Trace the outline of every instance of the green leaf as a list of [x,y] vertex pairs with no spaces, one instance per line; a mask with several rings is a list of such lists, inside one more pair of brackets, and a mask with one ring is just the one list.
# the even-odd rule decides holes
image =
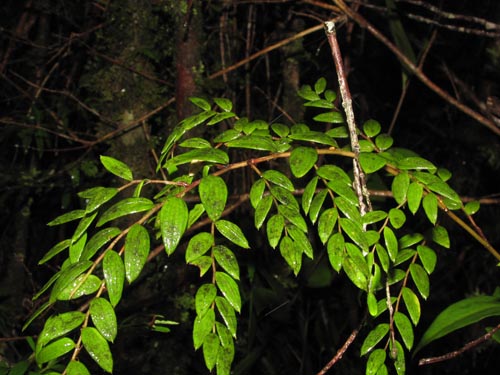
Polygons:
[[236,338],[237,321],[234,308],[230,304],[225,298],[218,296],[215,299],[215,304],[216,302],[217,309],[222,317],[226,326],[233,337]]
[[224,346],[219,349],[216,362],[217,375],[230,375],[231,369],[231,365],[233,361],[234,357],[234,343],[231,345]]
[[302,249],[299,248],[290,237],[283,237],[280,242],[280,252],[283,257],[296,276],[298,274],[301,268],[302,262]]
[[331,129],[326,132],[326,134],[333,138],[339,138],[341,139],[350,137],[346,126],[340,126]]
[[126,277],[129,283],[135,280],[141,272],[146,262],[150,249],[150,239],[149,234],[143,226],[135,223],[130,229],[126,237],[125,244],[124,264]]
[[410,321],[407,316],[402,313],[398,311],[394,315],[394,322],[396,327],[402,338],[403,342],[409,351],[412,348],[414,340],[413,328]]
[[338,180],[331,180],[333,181],[328,181],[327,186],[335,193],[339,196],[345,198],[352,206],[356,206],[359,204],[357,196],[354,191],[352,187],[349,185],[344,184],[342,181]]
[[308,229],[308,227],[304,219],[300,213],[298,209],[283,205],[279,205],[278,208],[278,212],[282,215],[291,223],[295,225],[299,228],[304,232],[307,233]]
[[413,173],[415,177],[422,182],[431,190],[445,198],[449,199],[452,203],[456,203],[457,205],[461,206],[461,201],[459,196],[447,183],[443,181],[438,177],[429,173],[423,172],[417,172]]
[[279,123],[273,123],[272,125],[271,123],[271,128],[279,137],[284,138],[290,133],[290,131],[289,127],[283,124]]
[[337,207],[346,217],[354,222],[359,224],[359,225],[361,229],[362,223],[362,218],[356,206],[354,203],[341,196],[340,197],[336,197],[334,200],[335,204]]
[[225,220],[219,220],[215,222],[216,229],[226,238],[233,243],[243,248],[248,249],[250,248],[249,244],[242,231],[237,225],[229,221]]
[[228,192],[227,187],[224,181],[221,177],[209,175],[202,178],[199,187],[199,193],[201,201],[209,217],[214,221],[218,220],[221,216],[226,204]]
[[71,283],[67,284],[63,290],[59,294],[57,298],[59,300],[65,300],[76,299],[83,296],[92,294],[98,290],[101,285],[101,280],[97,276],[93,275],[87,275],[83,274],[74,279]]
[[273,200],[272,196],[268,195],[267,195],[260,200],[255,210],[254,219],[255,228],[260,229],[264,222],[272,206]]
[[222,245],[218,245],[213,248],[214,255],[217,262],[233,279],[239,280],[239,265],[235,255],[230,249]]
[[73,360],[71,360],[65,370],[67,374],[68,375],[90,375],[90,373],[85,365],[81,362]]
[[146,198],[138,197],[133,198],[126,198],[117,203],[104,212],[98,221],[96,226],[99,227],[108,222],[123,216],[131,214],[150,210],[154,206],[152,201]]
[[387,273],[389,268],[389,257],[387,251],[382,245],[378,244],[376,246],[376,252],[380,262],[380,264],[383,270]]
[[288,206],[297,210],[298,212],[299,208],[299,205],[296,199],[292,194],[291,192],[279,186],[273,185],[271,185],[269,189],[272,196],[278,200],[278,201],[284,205]]
[[78,194],[80,197],[86,199],[86,203],[85,212],[88,213],[92,212],[113,198],[120,191],[116,188],[95,187],[90,189],[89,189],[79,193]]
[[202,346],[208,334],[212,331],[215,324],[215,313],[213,309],[208,309],[204,315],[197,315],[194,322],[193,327],[193,339],[194,349],[196,350]]
[[408,207],[410,211],[414,214],[417,212],[421,202],[423,194],[423,187],[420,183],[416,182],[412,182],[409,187],[408,190]]
[[189,242],[186,250],[185,257],[186,263],[191,263],[195,260],[203,255],[213,246],[214,242],[214,238],[210,233],[204,232],[200,232],[191,238]]
[[268,220],[266,228],[266,232],[270,246],[275,249],[278,244],[282,234],[285,223],[285,218],[281,215],[277,214],[274,215]]
[[410,179],[408,174],[405,170],[397,175],[394,179],[392,183],[391,189],[393,193],[395,201],[399,204],[403,204],[406,200],[407,195],[410,183]]
[[366,136],[367,136],[371,138],[376,136],[379,134],[381,130],[381,126],[379,122],[375,120],[371,119],[370,119],[363,124],[363,130]]
[[414,263],[410,265],[410,273],[413,280],[418,290],[423,298],[426,299],[429,295],[429,279],[427,274],[425,270],[418,264]]
[[38,263],[38,265],[41,265],[45,263],[64,250],[69,247],[71,243],[71,239],[67,239],[60,242],[51,248],[42,258]]
[[333,109],[335,108],[333,103],[327,100],[321,99],[317,99],[319,100],[315,100],[304,103],[304,106],[307,107],[323,108],[328,109]]
[[158,215],[163,243],[167,254],[170,255],[175,251],[187,227],[189,215],[189,212],[185,201],[177,197],[170,196],[166,199]]
[[437,260],[437,256],[434,250],[429,247],[422,245],[418,245],[417,250],[418,254],[424,268],[428,274],[431,274],[434,270]]
[[264,179],[260,179],[256,181],[255,181],[252,186],[250,190],[249,196],[251,205],[255,209],[260,201],[261,201],[266,186],[265,181]]
[[445,227],[439,226],[437,226],[432,229],[432,239],[436,244],[440,245],[445,248],[450,248],[450,239],[447,231]]
[[49,301],[51,303],[55,302],[61,293],[67,286],[68,284],[72,284],[76,278],[92,266],[93,263],[90,261],[84,260],[77,263],[71,265],[60,271],[59,270],[60,275],[54,285],[52,289]]
[[314,195],[316,188],[318,180],[318,176],[314,176],[308,183],[304,189],[301,202],[302,208],[305,214],[307,215],[309,211]]
[[370,174],[375,172],[381,169],[385,166],[387,161],[382,157],[377,154],[373,153],[363,153],[365,152],[359,154],[359,161],[361,166],[365,173]]
[[297,93],[300,97],[306,100],[316,100],[320,99],[320,96],[314,91],[312,89],[310,85],[303,85],[299,90]]
[[79,261],[81,257],[87,238],[87,233],[84,233],[79,239],[71,244],[69,250],[69,258],[71,263],[75,263]]
[[323,211],[319,218],[318,225],[318,234],[322,243],[325,244],[328,240],[338,219],[338,212],[336,208],[330,208],[324,211]]
[[234,140],[241,136],[241,132],[234,129],[230,129],[218,134],[213,140],[213,142],[218,143],[223,143]]
[[394,262],[395,267],[396,266],[403,263],[414,256],[416,253],[416,251],[412,249],[403,249],[398,252],[396,259]]
[[357,223],[350,220],[346,218],[340,218],[339,221],[341,227],[344,232],[366,253],[369,249],[368,242],[362,229]]
[[217,286],[228,302],[233,307],[235,311],[240,312],[241,310],[241,299],[239,289],[237,284],[233,278],[227,274],[223,272],[216,272],[215,278]]
[[200,203],[196,204],[195,204],[193,208],[189,211],[188,218],[187,228],[191,227],[201,216],[205,211],[204,206]]
[[301,230],[297,227],[293,225],[288,225],[287,230],[289,235],[293,240],[296,246],[301,249],[303,253],[311,259],[313,259],[314,255],[313,252],[313,248],[307,235]]
[[293,192],[295,189],[292,183],[287,176],[286,176],[282,173],[276,170],[266,170],[262,175],[262,177],[266,180],[287,190],[291,192]]
[[332,181],[339,181],[344,183],[345,185],[350,186],[352,182],[350,178],[344,170],[337,166],[327,164],[329,165],[324,165],[319,168],[316,172],[319,177]]
[[101,155],[100,160],[104,167],[111,173],[115,175],[128,181],[133,181],[133,176],[132,172],[128,166],[124,163],[114,158],[107,156]]
[[415,327],[418,323],[421,315],[421,309],[419,300],[415,293],[410,289],[406,287],[402,287],[402,296],[404,301],[410,317]]
[[74,341],[69,338],[65,337],[55,341],[44,347],[36,354],[36,360],[39,365],[49,362],[58,358],[69,352],[74,349],[75,345]]
[[367,304],[368,310],[371,316],[374,317],[377,315],[378,311],[377,301],[375,295],[371,292],[370,291],[367,295]]
[[314,148],[308,147],[297,147],[292,150],[289,160],[290,165],[290,169],[292,173],[295,177],[300,178],[306,175],[313,167],[318,160],[318,156],[317,152]]
[[367,336],[364,341],[361,348],[360,355],[362,356],[368,353],[386,336],[389,331],[389,324],[385,323],[381,323],[376,326]]
[[407,157],[399,160],[397,165],[399,169],[406,170],[427,170],[434,174],[437,169],[436,166],[427,160],[420,157]]
[[233,339],[229,330],[226,326],[219,322],[216,322],[216,329],[220,342],[223,347],[234,346]]
[[85,246],[81,255],[81,259],[86,260],[91,259],[96,253],[100,249],[107,243],[112,239],[119,235],[122,231],[116,227],[108,227],[110,228],[105,228],[96,233],[89,241]]
[[103,272],[106,285],[110,302],[112,306],[116,306],[121,299],[125,277],[125,267],[121,258],[119,254],[113,250],[109,250],[105,255],[103,261]]
[[212,258],[209,256],[201,256],[191,261],[190,264],[199,268],[200,272],[200,279],[212,266]]
[[[342,113],[341,113],[337,111],[333,111],[331,112],[327,112],[316,115],[313,119],[314,120],[318,122],[335,123],[345,123]],[[323,108],[332,108],[332,106],[326,103],[325,107],[320,107]],[[323,104],[323,102],[314,102],[312,103],[319,104],[319,103]],[[310,105],[313,106],[317,106],[315,105]]]
[[77,311],[73,311],[51,316],[46,321],[43,329],[38,338],[37,343],[37,348],[41,348],[51,341],[55,339],[65,335],[75,329],[81,326],[85,319],[85,314],[81,312]]
[[396,229],[398,229],[402,227],[406,221],[406,217],[403,211],[399,209],[394,208],[389,211],[389,219],[392,226]]
[[72,243],[75,243],[86,231],[97,215],[97,211],[96,213],[92,214],[81,219],[71,239]]
[[224,111],[226,112],[230,112],[232,110],[233,106],[232,102],[229,100],[225,98],[214,98],[214,102]]
[[405,360],[405,353],[403,348],[399,341],[395,340],[394,343],[395,347],[394,349],[390,342],[390,347],[391,353],[393,350],[396,354],[396,358],[393,358],[394,362],[394,366],[398,375],[405,375],[406,371]]
[[201,149],[210,148],[212,147],[209,141],[206,140],[206,139],[195,137],[196,138],[192,138],[185,140],[179,144],[179,146],[187,148],[194,148]]
[[215,300],[217,292],[216,287],[212,284],[204,284],[198,288],[195,298],[195,308],[197,316],[203,316],[209,309]]
[[372,224],[383,220],[387,217],[387,213],[383,211],[379,210],[374,210],[376,211],[370,211],[365,214],[362,218],[363,225],[364,224]]
[[326,80],[323,76],[316,81],[316,82],[314,86],[314,90],[318,95],[324,92],[325,89],[327,84]]
[[196,106],[205,111],[209,111],[211,108],[211,106],[208,101],[202,98],[198,97],[189,97],[188,100]]
[[93,323],[96,328],[105,339],[110,342],[113,342],[116,337],[117,331],[117,321],[114,309],[112,305],[106,299],[102,298],[96,298],[91,301],[90,306],[90,315]]
[[113,360],[111,352],[108,343],[104,337],[100,334],[98,330],[92,327],[84,327],[81,333],[81,337],[83,345],[89,354],[92,358],[101,368],[107,372],[112,373],[113,367]]
[[229,158],[226,152],[219,149],[210,148],[206,149],[194,149],[176,156],[171,159],[167,160],[164,166],[168,169],[177,166],[188,163],[196,163],[203,162],[215,164],[220,164],[224,165],[229,163]]
[[59,225],[75,220],[79,219],[86,215],[86,211],[84,210],[74,210],[59,216],[54,219],[47,224],[49,226],[54,226]]
[[333,269],[339,272],[342,266],[343,261],[344,257],[345,241],[343,235],[338,232],[332,235],[328,241],[327,246],[327,250],[330,263]]
[[398,240],[400,241],[398,241],[400,249],[402,249],[410,247],[420,242],[424,239],[423,235],[422,235],[418,233],[411,233],[406,235],[405,235]]
[[386,357],[386,353],[384,349],[375,349],[370,355],[367,361],[366,370],[366,375],[376,375],[379,370],[382,365],[383,367]]
[[423,199],[422,201],[422,205],[427,216],[429,220],[432,224],[435,224],[437,220],[438,208],[438,201],[436,196],[432,193],[428,193]]
[[310,205],[309,212],[309,217],[312,223],[315,224],[321,209],[323,206],[324,201],[328,193],[328,189],[327,191],[326,189],[319,192],[314,197]]
[[383,134],[378,135],[375,140],[375,143],[378,148],[382,151],[389,149],[393,144],[393,139],[390,135],[386,134],[383,133]]
[[226,144],[227,147],[241,148],[245,149],[258,150],[264,151],[277,152],[277,147],[270,137],[259,136],[255,135],[247,135],[228,142]]
[[472,201],[467,203],[466,203],[464,207],[464,212],[468,215],[472,215],[476,213],[479,210],[480,206],[480,202],[476,201]]
[[386,226],[383,231],[383,234],[386,247],[387,251],[388,251],[389,257],[393,262],[395,261],[398,253],[398,242],[396,237],[392,229]]
[[211,371],[214,367],[216,363],[218,353],[221,346],[218,336],[214,333],[209,333],[205,339],[203,345],[203,350],[204,358],[207,369]]
[[478,322],[486,318],[494,316],[500,316],[500,298],[493,296],[473,296],[454,303],[450,305],[439,314],[424,333],[420,341],[415,348],[414,353],[416,353],[425,346],[434,341],[459,329]]

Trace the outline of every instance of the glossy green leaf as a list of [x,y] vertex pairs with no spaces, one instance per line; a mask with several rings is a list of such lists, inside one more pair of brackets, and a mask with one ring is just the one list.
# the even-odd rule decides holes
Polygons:
[[96,213],[83,217],[80,221],[71,239],[72,243],[74,243],[79,240],[81,236],[85,233],[97,215],[97,211]]
[[96,298],[91,301],[90,306],[90,314],[93,324],[105,339],[110,342],[113,342],[116,337],[117,331],[117,321],[114,309],[110,302],[103,298]]
[[371,138],[376,136],[380,133],[381,129],[381,126],[379,122],[375,120],[371,119],[366,121],[363,125],[363,131],[365,135]]
[[188,139],[187,139],[180,143],[179,145],[180,147],[191,148],[203,149],[204,148],[210,148],[212,147],[210,143],[210,142],[205,139],[196,137]]
[[101,335],[97,329],[93,327],[86,327],[82,329],[81,335],[82,343],[86,350],[92,358],[101,368],[107,372],[112,373],[113,367],[113,360],[111,352],[108,343],[105,338]]
[[402,296],[409,315],[415,327],[418,323],[421,315],[421,309],[419,300],[415,293],[410,289],[406,287],[402,287]]
[[408,350],[412,348],[414,340],[414,336],[412,324],[406,315],[398,311],[394,315],[394,322],[397,329],[404,343]]
[[383,151],[389,149],[393,144],[393,139],[390,135],[383,133],[382,133],[375,138],[375,143],[378,148]]
[[292,239],[297,247],[301,249],[303,253],[311,259],[313,259],[314,255],[313,252],[313,248],[307,235],[301,230],[297,227],[293,225],[287,226],[287,231],[289,235]]
[[290,169],[292,173],[295,177],[300,178],[306,175],[313,167],[318,160],[318,156],[317,152],[314,148],[308,147],[297,147],[292,150],[289,160],[290,165]]
[[352,187],[352,186],[343,183],[343,181],[337,180],[331,180],[333,181],[328,181],[327,186],[338,196],[342,197],[354,207],[359,204],[358,198]]
[[266,151],[273,152],[277,152],[277,147],[270,137],[259,136],[255,135],[247,135],[230,141],[226,143],[227,147],[240,148],[246,149]]
[[204,341],[203,346],[203,353],[205,362],[207,369],[211,371],[215,366],[219,349],[221,346],[219,338],[216,334],[211,332],[207,336]]
[[234,359],[234,344],[221,347],[218,352],[216,363],[217,375],[230,375],[231,371],[231,366]]
[[359,266],[359,264],[349,257],[346,257],[343,261],[343,269],[346,274],[356,287],[362,290],[367,290],[367,284],[368,280],[365,274]]
[[406,221],[406,217],[403,211],[399,209],[394,208],[389,211],[389,219],[391,224],[393,228],[398,229],[402,227],[404,225]]
[[291,223],[295,225],[303,231],[303,232],[307,233],[308,229],[308,227],[304,219],[300,213],[299,210],[288,206],[283,205],[279,205],[278,208],[278,212],[284,217]]
[[61,293],[67,286],[68,284],[72,284],[76,278],[92,266],[92,262],[84,260],[77,263],[71,265],[60,271],[60,275],[54,285],[52,289],[49,301],[50,303],[55,302]]
[[216,287],[212,284],[204,284],[199,287],[195,297],[195,308],[197,316],[203,316],[209,309],[214,302],[216,297],[217,291]]
[[400,238],[398,242],[401,249],[407,248],[412,246],[420,242],[424,239],[423,235],[419,233],[409,233],[411,234],[407,234]]
[[412,182],[409,187],[408,190],[408,207],[410,211],[414,214],[417,212],[421,202],[423,194],[423,187],[420,183],[416,182]]
[[326,134],[333,138],[340,138],[340,139],[349,137],[349,134],[346,126],[340,126],[331,129],[326,132]]
[[388,334],[389,330],[389,324],[386,323],[382,323],[377,325],[374,329],[372,329],[363,342],[361,347],[360,354],[362,356],[368,353],[373,350],[376,345]]
[[405,170],[396,176],[393,180],[391,188],[394,198],[398,204],[403,204],[406,200],[409,187],[410,183],[410,179],[408,174]]
[[186,263],[191,263],[196,259],[200,257],[206,253],[214,244],[214,240],[213,236],[209,233],[205,232],[200,232],[191,238],[189,242],[186,250],[185,257]]
[[392,229],[388,227],[384,227],[383,234],[386,248],[388,252],[389,257],[393,263],[396,259],[398,252],[398,242],[396,237]]
[[359,151],[362,153],[370,153],[375,152],[375,148],[374,144],[370,141],[368,140],[363,139],[359,140]]
[[289,127],[283,124],[279,123],[273,123],[272,125],[271,123],[271,128],[279,137],[284,138],[290,133],[290,131]]
[[339,272],[342,266],[343,260],[345,255],[344,253],[345,245],[345,241],[343,235],[338,232],[332,235],[328,241],[327,246],[327,250],[330,263],[333,269]]
[[468,215],[472,215],[476,213],[479,210],[480,206],[480,202],[476,201],[472,201],[467,203],[466,203],[464,207],[464,212]]
[[271,216],[267,223],[266,228],[266,232],[270,246],[275,249],[278,244],[284,229],[285,223],[285,218],[281,215],[278,214]]
[[386,351],[383,349],[376,349],[369,355],[367,362],[365,375],[376,375],[378,372],[381,366],[383,366],[386,358]]
[[437,169],[436,166],[427,160],[420,157],[406,157],[398,161],[398,168],[404,170],[427,170],[434,174]]
[[362,218],[360,214],[358,209],[353,203],[341,196],[342,197],[336,197],[334,200],[335,204],[340,211],[349,219],[356,223],[358,223],[361,228],[362,224]]
[[205,211],[204,206],[200,203],[196,204],[195,204],[193,208],[189,211],[188,218],[187,228],[191,227],[201,216]]
[[417,287],[418,290],[423,298],[426,299],[429,295],[429,279],[427,274],[425,270],[418,264],[414,263],[410,265],[410,272],[412,279]]
[[461,201],[459,196],[447,183],[443,181],[438,177],[432,174],[424,172],[420,172],[416,171],[413,175],[419,180],[425,184],[429,189],[438,194],[461,206]]
[[232,336],[236,338],[237,321],[234,308],[230,304],[225,298],[218,296],[215,299],[216,306],[218,311],[222,317],[226,326],[229,330]]
[[140,274],[146,262],[150,249],[150,239],[148,231],[143,226],[135,223],[130,229],[126,237],[125,244],[124,264],[126,277],[129,283],[133,282]]
[[77,311],[73,311],[71,312],[61,313],[61,314],[50,316],[45,323],[44,327],[38,338],[37,343],[37,348],[41,348],[51,341],[55,339],[65,335],[75,329],[81,326],[84,321],[86,315],[81,312]]
[[97,227],[101,226],[106,223],[110,221],[126,215],[147,211],[153,208],[153,202],[148,199],[140,197],[134,198],[126,198],[117,203],[104,212],[100,218],[97,223]]
[[387,280],[389,285],[392,285],[397,283],[404,279],[406,276],[406,272],[400,269],[396,268],[393,268],[389,270]]
[[216,322],[216,329],[220,342],[223,347],[234,346],[233,339],[231,333],[227,327],[223,324],[219,322]]
[[379,210],[374,210],[376,211],[370,211],[365,214],[362,218],[362,223],[365,224],[372,224],[383,220],[387,217],[387,213],[383,211]]
[[[393,359],[394,363],[394,367],[396,370],[397,375],[405,375],[406,371],[405,356],[405,352],[402,346],[398,340],[394,340],[394,343],[390,342],[390,348],[391,358]],[[395,354],[395,357],[393,357],[393,354]]]
[[86,243],[87,237],[87,233],[85,233],[76,241],[71,243],[70,247],[69,248],[69,259],[71,263],[75,263],[79,261],[80,259]]
[[202,178],[199,187],[199,192],[201,201],[209,217],[214,221],[218,220],[221,216],[227,201],[228,192],[227,187],[224,181],[221,177],[209,175]]
[[194,321],[193,328],[193,339],[194,349],[196,350],[202,346],[205,340],[208,335],[212,331],[215,324],[215,313],[213,309],[208,309],[204,315],[197,315]]
[[189,216],[189,212],[185,201],[175,196],[171,196],[166,199],[158,215],[160,226],[160,230],[166,253],[170,255],[175,251],[187,227]]
[[324,189],[326,190],[322,190],[315,195],[310,204],[309,211],[309,217],[312,223],[315,224],[318,218],[321,208],[322,210],[323,204],[328,193],[328,190]]
[[73,360],[72,361],[71,360],[65,370],[67,374],[68,375],[90,375],[90,373],[86,366],[81,362]]
[[125,267],[123,263],[122,259],[118,253],[114,251],[110,250],[105,255],[103,261],[103,272],[106,285],[110,302],[112,306],[116,306],[121,299],[125,277]]
[[208,101],[202,98],[198,97],[189,97],[188,100],[196,106],[205,111],[209,111],[211,108],[211,106]]
[[403,249],[398,252],[396,259],[394,262],[395,267],[396,266],[405,262],[411,258],[415,257],[416,251],[412,249]]
[[338,181],[342,182],[350,187],[352,182],[350,177],[348,175],[344,170],[337,166],[328,164],[329,165],[324,165],[319,168],[316,172],[319,177],[329,180]]
[[168,169],[170,168],[188,163],[196,163],[203,162],[215,164],[220,164],[224,165],[229,163],[229,157],[226,152],[219,149],[212,148],[206,149],[194,149],[176,156],[171,159],[167,160],[164,166]]
[[275,186],[271,185],[269,189],[272,196],[277,199],[280,203],[284,205],[294,209],[299,210],[299,205],[296,199],[291,192],[279,186]]
[[224,111],[226,112],[230,112],[232,110],[233,106],[232,102],[229,100],[225,98],[214,98],[214,102]]
[[312,89],[310,85],[303,85],[299,90],[297,93],[300,97],[306,100],[316,100],[320,99],[320,96],[314,91]]
[[258,180],[254,182],[250,190],[249,196],[251,205],[255,209],[261,200],[263,196],[266,185],[264,179],[258,179]]
[[388,272],[390,262],[389,261],[389,257],[387,251],[381,244],[377,244],[376,247],[376,252],[381,266],[384,271],[384,272]]
[[478,322],[486,318],[494,316],[500,316],[500,298],[495,296],[474,296],[459,301],[450,305],[439,314],[424,333],[420,341],[415,348],[414,353],[416,353],[425,346],[434,341],[459,329]]
[[212,266],[212,258],[209,256],[200,256],[190,262],[191,265],[198,267],[198,268],[200,272],[200,279]]
[[81,259],[86,260],[91,259],[103,246],[121,233],[120,229],[116,227],[108,227],[110,228],[105,228],[96,233],[88,242],[85,247],[81,255]]
[[55,256],[69,247],[71,243],[71,239],[67,239],[60,242],[51,248],[42,258],[38,263],[38,265],[41,265],[45,263],[51,259]]
[[242,231],[237,225],[229,221],[225,220],[219,220],[215,222],[216,229],[227,239],[233,243],[243,248],[249,249],[250,248],[249,244]]
[[318,100],[311,101],[304,103],[304,106],[307,107],[311,107],[329,109],[334,109],[334,104],[331,102],[327,100],[322,99],[318,99]]
[[439,245],[440,245],[445,248],[450,248],[450,239],[448,233],[448,232],[445,227],[439,226],[437,226],[432,229],[432,240]]
[[75,279],[70,283],[67,284],[64,289],[62,289],[57,298],[58,300],[62,300],[64,301],[79,298],[83,296],[93,294],[98,290],[102,283],[101,279],[94,275],[90,275],[82,274]]
[[262,175],[262,177],[266,180],[287,190],[291,192],[295,190],[293,185],[289,178],[282,173],[276,170],[266,170]]
[[75,345],[74,341],[69,338],[65,337],[53,342],[42,348],[36,355],[36,360],[39,365],[49,362],[58,358],[66,354],[74,349]]
[[359,157],[359,161],[361,166],[365,173],[370,174],[375,172],[381,169],[385,166],[387,161],[382,157],[377,154],[373,153],[360,153]]
[[283,257],[296,276],[298,274],[301,268],[302,264],[302,251],[294,242],[290,237],[283,237],[280,242],[280,252]]
[[427,217],[432,224],[435,224],[437,220],[438,208],[438,201],[436,197],[433,193],[429,193],[423,198],[422,203],[422,205],[427,216]]
[[338,212],[336,208],[329,208],[322,212],[319,218],[318,223],[318,234],[322,243],[325,244],[329,239],[338,218]]
[[370,291],[367,295],[367,305],[369,313],[372,317],[375,317],[377,315],[378,311],[377,301],[375,295],[371,292]]
[[216,272],[215,278],[216,282],[218,288],[232,307],[233,307],[235,311],[240,312],[241,310],[241,299],[239,289],[237,284],[233,278],[227,274],[223,272]]
[[114,158],[107,156],[101,155],[100,160],[104,167],[110,172],[115,175],[128,181],[133,181],[133,176],[132,172],[128,166],[124,163]]
[[213,142],[218,143],[223,143],[236,139],[241,136],[241,132],[234,129],[230,129],[218,134],[213,140]]
[[262,198],[257,205],[255,209],[254,220],[254,224],[257,229],[260,229],[262,226],[272,206],[273,200],[272,196],[268,195]]
[[339,223],[342,229],[347,235],[352,240],[366,253],[369,249],[368,242],[361,227],[355,222],[346,218],[340,218]]
[[213,248],[213,253],[218,264],[220,266],[234,279],[239,280],[239,265],[235,255],[230,249],[222,245],[218,245]]
[[80,196],[80,197],[86,199],[86,205],[85,209],[86,213],[92,212],[113,198],[120,191],[116,188],[98,187],[93,187],[95,188],[88,189],[77,194]]
[[430,274],[434,271],[437,260],[437,256],[434,250],[427,246],[421,245],[417,246],[417,251],[422,264],[427,273]]
[[314,91],[318,94],[320,94],[324,92],[326,88],[327,82],[325,78],[324,77],[320,77],[316,82],[314,86]]

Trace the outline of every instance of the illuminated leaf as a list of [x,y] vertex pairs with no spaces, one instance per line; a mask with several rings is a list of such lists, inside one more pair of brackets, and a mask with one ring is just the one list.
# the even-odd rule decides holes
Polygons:
[[124,163],[114,158],[107,156],[101,155],[100,160],[104,167],[111,173],[128,181],[133,181],[133,176],[132,172],[128,166]]

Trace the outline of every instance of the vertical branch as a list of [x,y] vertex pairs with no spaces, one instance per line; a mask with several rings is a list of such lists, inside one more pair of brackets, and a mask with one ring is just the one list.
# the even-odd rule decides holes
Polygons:
[[353,171],[354,177],[353,186],[357,196],[360,208],[361,215],[364,215],[367,211],[371,210],[371,205],[368,191],[366,187],[366,179],[364,173],[361,168],[359,162],[359,155],[360,149],[352,104],[352,99],[346,77],[339,45],[336,36],[335,22],[328,20],[325,24],[325,30],[331,50],[337,73],[343,108],[345,113],[350,137],[352,151],[354,152],[353,165]]

